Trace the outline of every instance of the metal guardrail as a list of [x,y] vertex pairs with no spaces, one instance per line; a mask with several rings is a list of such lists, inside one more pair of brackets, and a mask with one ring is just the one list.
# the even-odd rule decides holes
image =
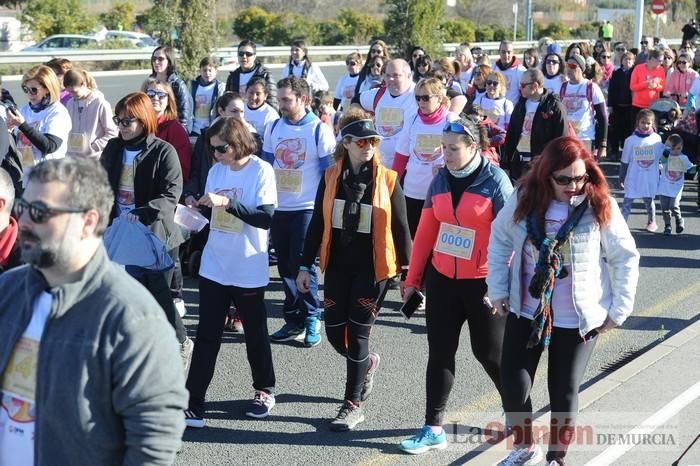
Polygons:
[[[45,62],[57,57],[65,57],[75,62],[94,61],[125,61],[150,60],[152,49],[141,50],[137,49],[85,49],[69,50],[63,49],[54,51],[28,52],[10,52],[0,53],[0,64],[16,64]],[[364,55],[369,51],[369,45],[344,45],[340,46],[315,46],[309,47],[309,56],[343,56],[353,52],[358,52]],[[257,55],[261,57],[279,57],[284,58],[289,56],[289,46],[284,46],[257,47]],[[500,42],[472,42],[471,47],[480,47],[485,52],[494,52],[498,50]],[[223,58],[235,56],[237,52],[237,47],[225,47],[214,50],[213,55]],[[516,52],[532,47],[537,47],[537,41],[517,41],[512,43]],[[443,47],[446,53],[452,53],[459,43],[444,43]],[[576,40],[555,41],[561,45],[563,49]],[[680,45],[680,39],[671,39],[666,41],[668,45]]]

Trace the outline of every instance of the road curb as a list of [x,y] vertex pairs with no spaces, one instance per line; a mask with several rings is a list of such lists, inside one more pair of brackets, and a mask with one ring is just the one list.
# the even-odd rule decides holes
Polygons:
[[[579,394],[579,411],[583,411],[597,401],[651,366],[693,340],[700,337],[700,319],[686,328],[652,348],[623,366],[588,387]],[[480,453],[464,464],[473,465],[496,464],[508,453],[507,438],[482,450],[478,447],[475,451]],[[548,427],[551,412],[548,411],[533,419],[532,424],[537,427]],[[545,428],[534,431],[544,432]]]

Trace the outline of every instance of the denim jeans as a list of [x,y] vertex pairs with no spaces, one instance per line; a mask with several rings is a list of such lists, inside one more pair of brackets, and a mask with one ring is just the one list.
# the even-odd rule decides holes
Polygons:
[[311,283],[309,292],[303,294],[298,292],[296,285],[296,279],[298,272],[306,234],[312,216],[313,210],[302,210],[298,211],[276,211],[273,217],[271,228],[272,242],[277,255],[279,276],[282,280],[285,296],[283,307],[285,322],[301,326],[307,316],[319,317],[322,309],[318,294],[318,278],[315,265],[310,266]]

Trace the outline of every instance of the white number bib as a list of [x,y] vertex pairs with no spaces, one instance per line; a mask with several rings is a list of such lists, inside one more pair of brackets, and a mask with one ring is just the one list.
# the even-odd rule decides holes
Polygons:
[[[372,205],[361,204],[359,224],[358,225],[357,232],[362,233],[369,234],[371,230],[371,221]],[[334,199],[331,223],[332,227],[338,229],[343,229],[343,213],[345,202],[344,200]]]
[[214,207],[212,210],[211,229],[227,233],[241,233],[243,228],[243,221],[234,215],[227,212],[224,207]]
[[475,230],[446,223],[441,222],[440,228],[434,250],[450,256],[468,260],[470,260],[473,252],[475,236]]
[[283,169],[275,168],[275,173],[277,189],[280,192],[302,193],[302,173],[300,170],[292,169]]

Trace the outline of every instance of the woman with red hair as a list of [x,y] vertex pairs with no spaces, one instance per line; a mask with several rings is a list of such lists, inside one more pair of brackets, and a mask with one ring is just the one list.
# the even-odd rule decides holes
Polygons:
[[577,414],[579,387],[598,335],[622,324],[632,311],[638,276],[639,255],[635,243],[616,203],[610,196],[606,179],[590,153],[577,138],[560,137],[551,141],[493,222],[488,250],[488,294],[496,313],[507,316],[501,367],[501,393],[508,424],[514,435],[514,449],[499,465],[537,464],[542,458],[542,451],[532,436],[532,406],[530,394],[540,356],[545,348],[549,349],[548,378],[552,424],[560,433],[551,437],[546,459],[549,464],[564,464],[564,459]]

